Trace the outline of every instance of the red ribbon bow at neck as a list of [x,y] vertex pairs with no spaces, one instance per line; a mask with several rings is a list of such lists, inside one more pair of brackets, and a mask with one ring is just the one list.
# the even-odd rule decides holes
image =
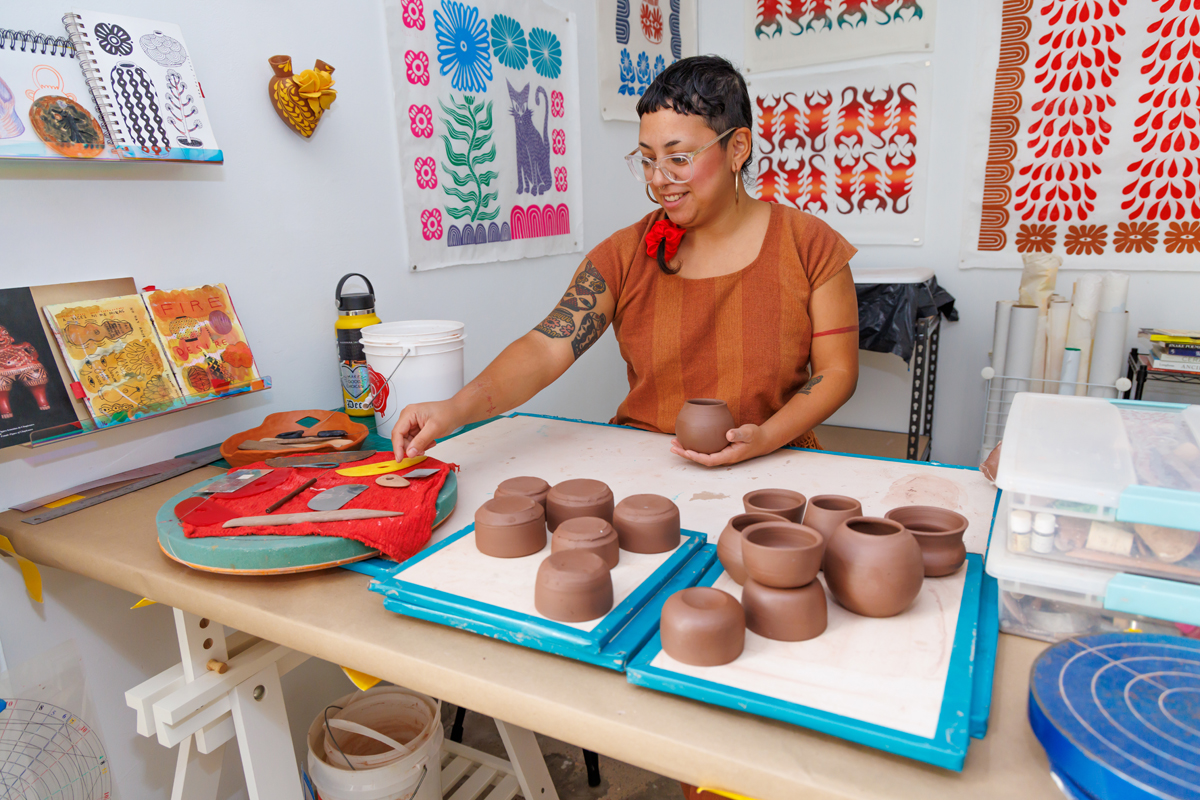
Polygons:
[[658,258],[660,245],[664,248],[663,256],[664,260],[669,262],[676,253],[686,230],[667,219],[663,219],[653,224],[646,236],[646,251],[648,256],[652,258]]

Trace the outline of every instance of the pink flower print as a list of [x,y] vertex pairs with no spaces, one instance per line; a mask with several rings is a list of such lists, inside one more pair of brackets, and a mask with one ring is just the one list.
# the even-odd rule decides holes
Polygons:
[[415,52],[410,50],[405,52],[406,75],[410,84],[428,86],[430,78],[428,53],[422,52]]
[[421,211],[422,234],[425,241],[433,241],[440,240],[443,232],[442,227],[442,222],[440,210],[435,209]]
[[568,189],[567,176],[567,171],[566,167],[556,167],[553,171],[556,192],[564,192]]
[[565,132],[560,129],[555,129],[552,133],[552,150],[555,155],[564,155],[566,147],[565,138]]
[[437,178],[435,161],[433,157],[423,158],[415,158],[414,167],[418,186],[423,189],[432,189],[437,187]]
[[415,104],[410,106],[409,110],[411,133],[418,138],[431,138],[433,134],[433,119],[431,107],[427,105],[417,105]]
[[551,92],[551,114],[555,117],[564,117],[564,97],[562,93],[556,90]]
[[425,20],[422,0],[402,0],[402,9],[404,25],[409,28],[414,28],[418,30],[424,30],[425,26]]

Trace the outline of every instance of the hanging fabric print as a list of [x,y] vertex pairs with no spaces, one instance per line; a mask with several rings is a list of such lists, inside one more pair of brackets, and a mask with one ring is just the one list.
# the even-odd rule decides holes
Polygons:
[[930,108],[929,69],[926,60],[878,67],[796,76],[756,78],[749,83],[754,119],[754,171],[759,199],[787,204],[822,218],[855,245],[874,244],[920,245],[924,237]]
[[1200,8],[1187,0],[1114,0],[1068,3],[1058,0],[1006,0],[985,29],[995,31],[984,60],[992,70],[980,85],[995,85],[978,107],[976,129],[989,131],[990,141],[973,166],[964,237],[963,267],[1022,267],[1021,253],[1062,254],[1065,268],[1194,270],[1200,247],[1200,146]]
[[601,114],[602,119],[637,121],[636,104],[652,80],[670,64],[697,53],[696,0],[599,0],[596,4],[597,60]]
[[484,263],[582,251],[582,185],[577,32],[574,17],[535,0],[517,2],[440,0],[384,0],[396,97],[397,129],[400,148],[404,210],[411,270],[427,270],[458,264]]
[[931,53],[933,48],[937,0],[742,0],[744,11],[745,48],[745,71],[755,73],[892,53],[914,52]]

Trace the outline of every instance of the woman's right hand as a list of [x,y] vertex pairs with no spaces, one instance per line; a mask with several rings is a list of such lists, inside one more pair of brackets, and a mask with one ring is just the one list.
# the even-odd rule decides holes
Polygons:
[[393,428],[391,436],[395,456],[397,460],[424,455],[426,450],[434,446],[437,438],[444,436],[464,425],[466,421],[462,416],[453,399],[443,401],[414,404],[404,408]]

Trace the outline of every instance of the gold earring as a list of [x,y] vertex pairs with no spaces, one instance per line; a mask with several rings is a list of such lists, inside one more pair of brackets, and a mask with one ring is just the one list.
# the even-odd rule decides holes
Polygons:
[[651,190],[649,184],[645,184],[645,191],[648,198],[652,203],[659,204],[658,200],[652,195]]
[[735,205],[740,203],[739,178],[739,172],[735,172]]

